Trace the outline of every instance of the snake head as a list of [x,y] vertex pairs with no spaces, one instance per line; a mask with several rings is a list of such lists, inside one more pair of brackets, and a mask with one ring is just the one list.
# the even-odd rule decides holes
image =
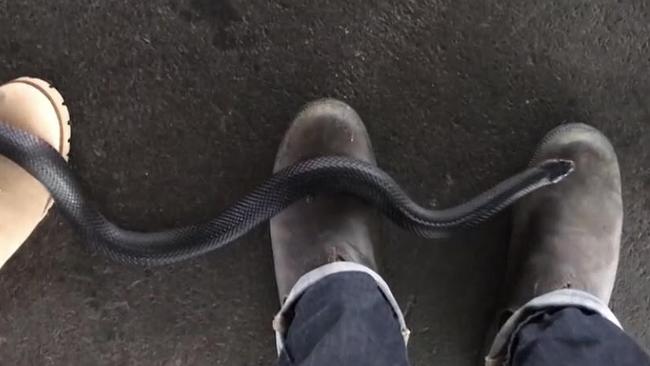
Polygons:
[[571,174],[575,169],[575,164],[572,160],[560,159],[550,159],[542,162],[537,167],[545,171],[548,175],[548,179],[553,185],[561,181]]

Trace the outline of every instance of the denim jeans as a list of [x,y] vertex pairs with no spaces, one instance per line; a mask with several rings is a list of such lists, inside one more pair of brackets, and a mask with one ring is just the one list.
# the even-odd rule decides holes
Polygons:
[[[332,365],[379,366],[409,366],[406,348],[408,333],[401,313],[390,291],[378,275],[370,270],[358,270],[359,266],[344,270],[336,269],[315,275],[299,282],[292,292],[274,322],[278,343],[278,366],[328,366]],[[612,321],[611,317],[588,304],[571,304],[576,293],[571,291],[568,302],[551,305],[548,301],[536,302],[537,306],[524,307],[504,328],[500,335],[503,340],[501,347],[496,348],[498,356],[487,361],[490,365],[536,366],[586,365],[631,366],[650,366],[650,360],[644,351]],[[578,297],[591,295],[577,293]]]

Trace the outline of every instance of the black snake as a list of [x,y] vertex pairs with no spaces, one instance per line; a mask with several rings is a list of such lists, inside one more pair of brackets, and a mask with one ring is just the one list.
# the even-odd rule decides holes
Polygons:
[[437,210],[428,209],[415,203],[389,175],[374,165],[345,157],[329,156],[303,161],[279,171],[213,219],[205,223],[156,232],[145,233],[122,229],[107,219],[83,193],[79,182],[61,155],[47,143],[34,135],[0,122],[0,153],[21,166],[48,189],[63,214],[82,235],[91,248],[119,262],[146,265],[162,265],[198,256],[221,247],[234,241],[296,201],[307,196],[325,192],[345,193],[356,196],[374,207],[399,226],[418,235],[429,238],[442,236],[479,224],[530,192],[547,185],[559,182],[574,169],[573,162],[565,160],[547,160],[512,177],[467,202],[452,208]]

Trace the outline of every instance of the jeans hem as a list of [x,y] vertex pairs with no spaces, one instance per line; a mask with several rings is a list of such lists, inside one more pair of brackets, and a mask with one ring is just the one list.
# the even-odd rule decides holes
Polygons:
[[380,291],[384,294],[397,318],[405,344],[407,344],[409,339],[410,331],[407,327],[403,314],[387,283],[383,280],[381,276],[371,269],[358,263],[350,262],[332,262],[319,267],[303,275],[295,284],[286,299],[278,313],[273,320],[273,328],[275,332],[277,353],[280,354],[284,347],[284,341],[288,325],[286,319],[286,314],[294,307],[296,303],[309,287],[328,276],[338,273],[347,272],[360,272],[365,273],[374,279]]
[[620,322],[606,304],[593,295],[583,291],[571,289],[560,289],[544,294],[533,299],[514,312],[498,332],[488,354],[485,359],[486,366],[496,366],[503,365],[507,362],[508,348],[512,337],[532,314],[548,308],[567,307],[576,307],[592,311],[599,314],[617,326],[622,329]]

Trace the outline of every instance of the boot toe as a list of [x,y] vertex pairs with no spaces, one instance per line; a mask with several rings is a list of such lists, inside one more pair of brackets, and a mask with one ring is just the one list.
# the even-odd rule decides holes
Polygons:
[[333,155],[340,156],[346,156],[375,164],[375,159],[370,140],[366,129],[360,117],[350,106],[341,101],[333,99],[322,99],[306,105],[294,120],[286,134],[278,150],[274,167],[274,172],[300,161],[321,156]]
[[[559,158],[576,160],[577,155],[582,154],[587,150],[593,154],[597,155],[600,160],[617,162],[617,159],[615,151],[611,143],[605,135],[597,129],[589,125],[582,123],[571,123],[561,125],[550,131],[543,139],[533,157],[530,165],[534,165],[544,160],[554,158]],[[578,145],[582,146],[579,148],[574,148]]]

